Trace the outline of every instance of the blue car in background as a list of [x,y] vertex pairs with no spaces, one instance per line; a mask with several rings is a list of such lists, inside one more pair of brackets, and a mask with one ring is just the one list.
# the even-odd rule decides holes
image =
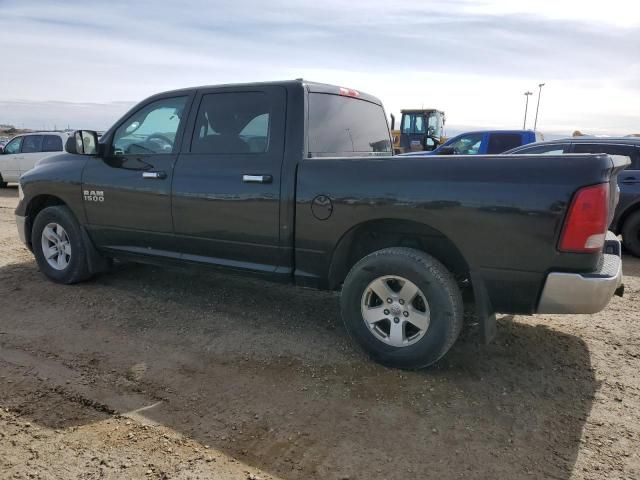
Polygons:
[[499,154],[517,147],[543,140],[542,136],[539,132],[535,132],[531,130],[489,130],[485,131],[479,131],[467,132],[453,137],[432,151],[426,152],[411,152],[402,155],[466,155]]

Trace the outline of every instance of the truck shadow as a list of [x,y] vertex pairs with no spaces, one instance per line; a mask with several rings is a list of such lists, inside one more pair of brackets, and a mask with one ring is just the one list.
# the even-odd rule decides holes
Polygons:
[[[331,478],[550,478],[569,479],[576,460],[582,431],[598,386],[586,344],[578,337],[529,321],[501,317],[496,342],[480,347],[472,335],[464,335],[445,358],[431,369],[407,372],[384,368],[369,361],[351,344],[338,319],[338,303],[335,295],[220,275],[196,275],[171,272],[144,266],[123,266],[86,284],[70,287],[49,284],[36,270],[32,262],[0,268],[0,302],[11,305],[1,327],[0,345],[7,350],[37,352],[37,357],[67,365],[69,372],[50,366],[25,366],[25,378],[34,370],[46,369],[48,381],[64,385],[56,390],[73,392],[88,401],[74,403],[77,412],[62,416],[23,382],[23,401],[2,398],[2,402],[32,421],[57,430],[109,418],[112,410],[125,413],[136,409],[145,419],[165,426],[271,474],[286,479]],[[19,354],[12,361],[14,365],[30,362]],[[91,414],[82,413],[88,405],[95,407]],[[74,384],[79,371],[83,385]],[[12,291],[9,283],[22,287]]]

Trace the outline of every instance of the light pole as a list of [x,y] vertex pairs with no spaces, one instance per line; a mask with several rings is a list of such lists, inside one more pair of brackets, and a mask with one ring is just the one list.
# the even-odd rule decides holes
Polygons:
[[526,122],[528,106],[528,99],[531,94],[532,96],[532,92],[528,91],[527,90],[524,94],[526,98],[525,109],[523,127],[523,131],[526,127]]
[[537,86],[539,86],[539,91],[537,103],[535,119],[534,124],[534,131],[536,131],[538,114],[540,102],[541,92],[542,87],[546,84],[545,83],[541,83]]

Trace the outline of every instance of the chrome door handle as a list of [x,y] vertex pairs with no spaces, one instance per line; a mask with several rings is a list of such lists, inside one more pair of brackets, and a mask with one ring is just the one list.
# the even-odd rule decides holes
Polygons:
[[245,174],[242,178],[243,178],[243,182],[248,183],[271,183],[273,179],[271,175],[249,175]]
[[166,177],[166,173],[162,171],[151,171],[149,172],[143,172],[142,174],[142,178],[149,179],[165,179]]

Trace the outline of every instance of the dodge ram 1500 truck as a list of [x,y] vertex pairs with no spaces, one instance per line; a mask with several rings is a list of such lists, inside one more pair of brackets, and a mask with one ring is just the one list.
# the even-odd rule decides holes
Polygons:
[[470,288],[486,339],[495,329],[495,312],[523,314],[544,313],[592,313],[603,309],[621,285],[620,243],[606,231],[617,200],[616,176],[627,164],[608,155],[394,157],[384,108],[377,98],[356,90],[298,80],[294,81],[190,88],[159,94],[140,102],[100,138],[93,131],[78,131],[68,140],[65,153],[45,159],[21,178],[16,218],[20,236],[34,254],[41,271],[54,282],[77,283],[107,268],[112,258],[166,264],[176,262],[216,266],[316,288],[341,291],[341,312],[348,333],[376,360],[387,365],[409,368],[428,366],[443,356],[456,340],[463,323],[462,289]]

